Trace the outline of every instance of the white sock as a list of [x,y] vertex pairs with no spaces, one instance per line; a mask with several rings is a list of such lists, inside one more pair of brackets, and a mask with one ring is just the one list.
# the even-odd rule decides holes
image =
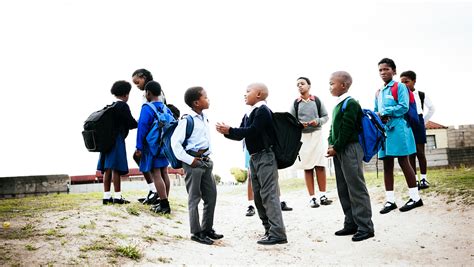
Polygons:
[[149,190],[153,192],[154,193],[156,193],[157,192],[154,182],[148,184]]
[[391,203],[395,203],[395,200],[394,191],[386,191],[386,201]]
[[114,198],[117,199],[121,199],[122,197],[121,192],[114,192]]
[[103,198],[104,199],[110,199],[112,196],[111,192],[109,191],[105,192],[104,191]]
[[417,201],[421,200],[420,199],[419,192],[417,187],[412,187],[414,188],[409,188],[409,196],[412,200]]
[[253,200],[249,200],[248,203],[249,206],[254,206],[254,201]]
[[421,178],[422,180],[426,180],[427,175],[425,174],[421,174]]
[[316,198],[315,195],[311,195],[310,198],[311,201],[313,198]]
[[322,191],[318,193],[318,197],[319,199],[323,196],[325,196],[326,192],[324,191],[325,192]]

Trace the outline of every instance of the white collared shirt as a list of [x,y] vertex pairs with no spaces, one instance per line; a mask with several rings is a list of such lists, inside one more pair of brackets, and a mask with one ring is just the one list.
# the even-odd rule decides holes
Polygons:
[[171,145],[176,158],[189,165],[191,165],[194,159],[194,157],[185,152],[189,150],[196,151],[204,149],[208,149],[208,151],[202,155],[208,156],[211,152],[211,146],[210,137],[209,124],[207,116],[203,113],[200,115],[195,112],[192,109],[189,113],[189,116],[192,116],[194,123],[194,127],[191,135],[187,141],[187,144],[185,148],[183,148],[182,143],[184,142],[186,131],[187,119],[180,119],[178,125],[175,130],[171,138]]
[[[423,118],[426,124],[433,115],[435,111],[435,107],[432,103],[431,101],[425,93],[424,104],[424,109],[422,109],[420,96],[419,95],[419,91],[416,90],[416,88],[413,92],[414,95],[417,108],[417,113],[419,114],[423,114]],[[429,109],[428,110],[428,111],[425,110]]]
[[249,111],[247,113],[247,117],[249,117],[251,113],[252,113],[254,109],[261,107],[262,105],[266,105],[266,101],[264,100],[262,100],[258,102],[252,106],[251,107]]
[[335,105],[337,106],[338,104],[342,102],[348,97],[349,97],[351,96],[347,93],[349,92],[347,92],[341,95],[337,98],[337,101]]

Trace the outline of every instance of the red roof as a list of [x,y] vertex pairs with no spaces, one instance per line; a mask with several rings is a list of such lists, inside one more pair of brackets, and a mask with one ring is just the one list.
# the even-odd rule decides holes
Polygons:
[[448,127],[442,125],[431,121],[429,121],[426,123],[426,127],[427,131],[429,128],[430,130],[437,129],[448,129]]

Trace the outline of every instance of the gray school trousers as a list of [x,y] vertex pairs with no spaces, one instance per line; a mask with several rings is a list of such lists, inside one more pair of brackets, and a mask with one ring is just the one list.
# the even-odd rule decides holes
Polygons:
[[250,164],[250,174],[254,195],[254,200],[258,213],[266,232],[271,236],[278,238],[282,238],[286,239],[286,233],[283,221],[278,190],[279,190],[278,179],[278,170],[274,152],[270,150],[265,150],[251,155]]
[[[202,231],[208,231],[212,230],[216,203],[217,192],[214,178],[212,174],[213,163],[210,159],[209,161],[200,163],[201,165],[194,168],[183,162],[183,167],[186,174],[185,179],[186,189],[188,193],[188,206],[191,233],[196,234]],[[201,199],[203,200],[203,210],[202,225],[199,221],[199,216],[198,205]]]
[[363,151],[358,141],[347,145],[344,151],[343,150],[340,154],[339,151],[333,159],[334,161],[337,188],[340,201],[345,217],[344,224],[344,228],[352,229],[356,228],[360,231],[367,232],[374,232],[374,227],[371,219],[372,215],[370,197],[366,186],[362,167]]

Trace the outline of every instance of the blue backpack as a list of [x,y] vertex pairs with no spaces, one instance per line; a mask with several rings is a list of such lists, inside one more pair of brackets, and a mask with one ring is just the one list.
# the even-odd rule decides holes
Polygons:
[[157,110],[156,106],[151,103],[145,103],[154,111],[155,115],[153,123],[146,137],[146,141],[148,144],[151,153],[155,156],[160,154],[161,141],[163,132],[163,128],[172,123],[176,121],[173,116],[162,110]]
[[[167,159],[173,169],[177,169],[182,168],[182,162],[177,159],[172,149],[171,138],[178,124],[178,121],[174,121],[164,125],[160,144],[162,149],[163,154]],[[186,148],[187,142],[193,131],[194,127],[194,121],[191,115],[185,115],[180,119],[184,119],[184,116],[187,121],[186,128],[185,139],[182,145]]]
[[[370,162],[371,158],[380,150],[385,142],[386,136],[383,122],[381,120],[377,114],[371,110],[367,109],[362,109],[363,115],[361,119],[361,128],[358,135],[360,144],[363,150],[364,154],[363,161],[367,163]],[[341,110],[343,112],[346,110],[347,103],[352,97],[347,97],[344,101]]]

